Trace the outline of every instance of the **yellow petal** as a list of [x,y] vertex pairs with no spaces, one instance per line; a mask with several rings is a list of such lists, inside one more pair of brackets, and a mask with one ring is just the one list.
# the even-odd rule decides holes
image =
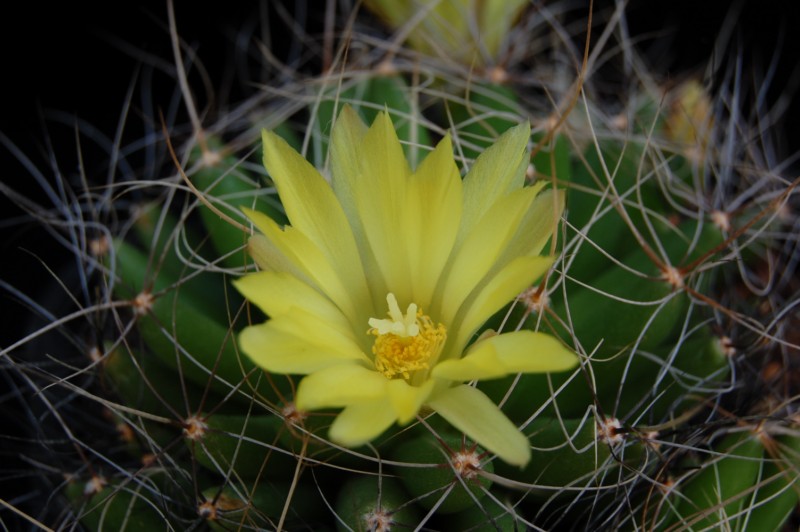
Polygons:
[[530,460],[531,450],[527,439],[491,400],[479,390],[466,385],[460,385],[436,394],[427,404],[457,429],[461,431],[474,441],[506,462],[512,465],[524,466]]
[[356,112],[349,105],[345,105],[335,122],[332,129],[330,146],[331,156],[332,187],[354,232],[358,245],[366,241],[360,216],[358,212],[357,196],[359,189],[359,179],[362,174],[362,153],[363,139],[368,129]]
[[395,244],[405,248],[413,284],[411,297],[422,309],[428,309],[436,286],[452,250],[461,220],[462,200],[462,182],[453,158],[452,146],[449,135],[444,137],[434,150],[428,154],[410,180],[405,220],[399,226],[400,233]]
[[396,416],[392,408],[384,400],[372,402],[355,404],[347,407],[337,416],[329,431],[329,437],[335,442],[348,447],[356,447],[372,440],[381,434],[395,422]]
[[239,344],[242,351],[260,367],[269,371],[282,374],[308,374],[330,366],[352,361],[359,361],[364,362],[367,358],[358,350],[344,351],[338,351],[330,346],[309,343],[307,338],[288,333],[276,326],[276,322],[272,321],[261,324],[247,327],[240,333]]
[[420,386],[411,386],[404,380],[400,379],[388,380],[387,391],[391,405],[400,424],[405,424],[412,420],[417,414],[422,406],[427,400],[434,387],[434,380],[428,380]]
[[377,401],[386,398],[386,385],[389,381],[381,374],[357,364],[342,363],[313,373],[302,379],[298,387],[295,400],[298,410],[312,410],[321,408],[338,407]]
[[363,124],[352,109],[345,107],[333,127],[332,152],[333,187],[350,221],[364,264],[375,305],[381,306],[386,293],[391,290],[401,300],[411,300],[411,280],[404,244],[398,245],[401,225],[407,222],[406,201],[410,170],[388,113],[379,113],[371,127],[365,131]]
[[261,270],[270,271],[288,272],[298,278],[310,283],[311,281],[301,269],[268,239],[263,234],[255,234],[248,239],[248,251]]
[[[400,300],[411,300],[411,280],[405,246],[399,241],[403,234],[401,228],[408,218],[406,197],[410,171],[389,115],[380,112],[364,137],[360,149],[360,174],[355,192],[358,211],[366,238],[384,282]],[[379,304],[386,294],[373,294]]]
[[282,203],[292,226],[301,231],[321,249],[325,251],[335,265],[348,266],[353,258],[356,249],[349,224],[339,203],[330,186],[314,167],[297,152],[281,137],[264,129],[262,136],[264,151],[264,165],[275,183]]
[[480,155],[464,178],[464,206],[462,227],[459,236],[459,240],[464,238],[498,199],[523,186],[525,173],[529,162],[527,145],[530,135],[530,125],[526,123],[511,128],[499,137],[497,141]]
[[[419,27],[410,35],[409,40],[416,48],[426,53],[433,53],[449,60],[455,59],[463,63],[467,63],[471,61],[476,52],[475,42],[480,38],[471,31],[474,26],[474,15],[463,0],[427,0],[423,9],[429,9],[433,7],[422,19]],[[479,61],[480,57],[474,58]]]
[[496,378],[516,373],[538,373],[566,371],[575,367],[578,362],[577,356],[554,338],[544,333],[523,330],[489,337],[476,343],[463,358],[439,362],[432,372],[432,377],[461,381],[465,381]]
[[357,212],[356,195],[358,188],[358,179],[361,173],[361,157],[362,141],[368,129],[351,106],[345,105],[334,124],[331,135],[331,155],[332,187],[352,227],[360,224],[360,219]]
[[262,136],[264,151],[264,165],[275,183],[282,203],[293,227],[304,234],[325,256],[339,276],[354,301],[368,301],[369,297],[366,281],[351,227],[332,189],[318,171],[280,137],[274,133],[264,130]]
[[479,292],[465,302],[466,312],[461,313],[457,319],[458,329],[457,335],[454,340],[455,352],[460,353],[466,345],[477,328],[525,289],[530,286],[546,272],[553,262],[553,257],[535,256],[528,256],[515,259],[496,274],[481,288]]
[[248,300],[270,316],[285,314],[291,307],[299,307],[313,314],[323,317],[329,321],[342,324],[346,327],[347,322],[340,310],[318,291],[289,273],[283,272],[263,271],[250,274],[233,281],[234,286]]
[[466,356],[460,359],[451,359],[440,362],[434,368],[431,373],[432,378],[445,379],[457,382],[466,382],[474,380],[484,380],[502,377],[507,375],[508,373],[497,355],[496,351],[492,349],[485,349],[474,353],[470,356]]
[[538,191],[533,188],[525,188],[513,192],[497,200],[465,239],[462,246],[456,251],[449,268],[445,274],[445,284],[439,300],[443,306],[438,314],[444,323],[453,323],[456,314],[464,301],[491,270],[516,230],[519,223]]
[[552,235],[564,209],[564,192],[560,190],[556,191],[547,190],[538,195],[533,201],[521,222],[517,231],[510,241],[498,262],[502,264],[516,257],[527,255],[535,255],[541,253],[545,244]]
[[243,211],[263,234],[275,250],[286,258],[314,288],[325,294],[347,317],[353,327],[361,327],[374,310],[370,305],[371,298],[362,300],[351,292],[322,250],[302,232],[292,227],[287,227],[283,231],[275,221],[262,213],[244,208]]
[[370,345],[358,343],[363,337],[355,337],[353,331],[349,326],[343,327],[320,318],[316,315],[298,307],[293,307],[286,313],[272,318],[268,323],[276,330],[305,339],[307,343],[341,354],[340,358],[358,359],[368,364],[369,360],[364,353],[364,348],[370,349]]
[[326,279],[341,285],[340,281],[334,280],[335,274],[320,250],[300,232],[290,227],[283,231],[275,221],[265,214],[248,208],[242,208],[244,213],[262,234],[250,237],[249,248],[260,267],[267,271],[278,271],[290,273],[302,280],[308,279],[312,285],[317,285],[320,279]]
[[[480,64],[498,59],[501,44],[508,36],[513,24],[517,21],[528,0],[416,0],[412,2],[405,0],[365,0],[364,4],[386,22],[391,27],[408,36],[409,47],[425,54],[434,54],[450,61],[456,61],[465,65]],[[408,27],[412,20],[417,24],[412,28]]]
[[[552,336],[543,333],[525,330],[521,330],[488,338],[484,341],[477,344],[466,356],[470,356],[473,350],[493,349],[509,373],[531,373],[560,372],[572,369],[578,364],[577,355]],[[484,347],[483,343],[490,344]]]
[[386,285],[374,254],[367,239],[359,209],[358,201],[364,201],[362,188],[364,179],[375,180],[378,176],[362,176],[363,139],[368,129],[357,114],[349,105],[345,105],[334,124],[331,139],[331,158],[332,186],[352,229],[361,257],[365,273],[372,291],[373,298],[378,299],[390,291]]

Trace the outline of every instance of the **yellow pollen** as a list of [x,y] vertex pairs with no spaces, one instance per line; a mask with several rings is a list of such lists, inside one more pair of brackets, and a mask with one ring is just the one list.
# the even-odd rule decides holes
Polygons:
[[410,304],[405,315],[400,310],[394,295],[390,293],[387,297],[390,319],[380,319],[372,318],[368,321],[371,327],[368,332],[376,337],[372,350],[375,357],[374,362],[377,370],[390,379],[400,375],[407,380],[411,378],[411,372],[429,368],[430,361],[436,359],[440,353],[446,339],[446,328],[441,324],[435,325],[429,316],[423,314],[422,310],[418,310],[415,304]]

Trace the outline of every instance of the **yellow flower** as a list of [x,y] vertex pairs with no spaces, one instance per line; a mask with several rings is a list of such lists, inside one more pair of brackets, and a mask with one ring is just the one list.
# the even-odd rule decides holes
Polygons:
[[446,136],[412,173],[387,113],[381,113],[368,129],[351,108],[344,108],[333,129],[331,144],[332,184],[276,134],[264,131],[264,163],[275,183],[291,224],[283,229],[263,213],[246,212],[262,234],[251,237],[249,250],[262,271],[236,280],[236,287],[271,318],[267,322],[245,328],[240,337],[241,348],[258,366],[275,373],[305,375],[298,386],[294,403],[299,410],[342,408],[329,430],[331,440],[352,447],[371,441],[395,423],[405,424],[413,420],[424,406],[434,410],[456,428],[509,463],[523,465],[531,458],[528,441],[489,398],[465,382],[523,372],[563,371],[576,365],[576,356],[551,337],[531,330],[473,337],[485,321],[548,270],[553,258],[539,256],[563,209],[563,193],[523,186],[528,160],[529,127],[521,124],[505,134],[476,161],[462,181],[454,160],[450,138]]
[[409,29],[408,39],[410,46],[420,52],[458,61],[468,65],[475,61],[480,65],[496,60],[504,39],[508,37],[512,27],[528,4],[528,0],[365,0],[365,5],[384,20],[389,26],[403,32],[407,30],[403,25],[414,25]]

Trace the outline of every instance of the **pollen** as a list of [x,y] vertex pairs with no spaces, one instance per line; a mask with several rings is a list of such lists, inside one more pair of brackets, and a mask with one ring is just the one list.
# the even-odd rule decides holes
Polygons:
[[436,324],[413,303],[409,305],[405,314],[401,312],[394,294],[389,293],[387,297],[389,319],[370,318],[369,322],[370,328],[368,332],[376,337],[372,350],[375,356],[374,361],[376,369],[390,379],[400,376],[409,381],[413,372],[428,369],[440,354],[446,339],[446,328],[441,324]]

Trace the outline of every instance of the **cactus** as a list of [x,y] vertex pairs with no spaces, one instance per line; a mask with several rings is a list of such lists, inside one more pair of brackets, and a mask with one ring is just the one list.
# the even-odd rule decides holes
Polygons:
[[[545,84],[548,97],[528,91],[530,79],[494,65],[502,48],[480,49],[475,71],[437,54],[436,24],[413,36],[402,52],[376,61],[371,40],[349,33],[350,55],[327,75],[289,82],[245,104],[247,122],[194,125],[190,137],[168,131],[165,191],[154,185],[143,194],[122,181],[99,213],[131,205],[121,222],[81,220],[86,231],[101,226],[93,245],[74,247],[93,304],[61,321],[88,318],[92,333],[65,331],[84,355],[53,370],[29,371],[16,350],[45,351],[46,328],[3,351],[23,380],[40,393],[59,422],[40,431],[66,459],[44,468],[63,511],[29,519],[49,519],[48,527],[82,526],[88,530],[163,529],[392,530],[406,528],[484,530],[557,529],[779,529],[796,518],[800,432],[785,350],[798,349],[793,335],[795,242],[790,207],[796,187],[749,151],[726,152],[722,131],[746,132],[752,125],[724,110],[737,104],[691,80],[661,95],[646,72],[632,78],[624,112],[614,115],[592,93],[592,75],[556,64],[576,80],[568,86],[556,75]],[[321,301],[314,323],[321,329],[352,299],[353,285],[319,286],[334,277],[305,266],[293,250],[327,259],[355,250],[366,277],[371,308],[356,311],[370,365],[385,324],[420,324],[427,315],[388,299],[390,319],[383,319],[382,267],[377,246],[372,256],[346,241],[302,240],[300,218],[320,231],[341,226],[335,212],[309,212],[312,198],[334,191],[348,217],[359,201],[335,179],[360,153],[370,123],[396,134],[402,146],[386,157],[448,171],[439,154],[455,155],[454,183],[491,170],[501,185],[487,180],[474,202],[529,195],[528,210],[508,200],[494,218],[516,220],[501,237],[487,214],[454,226],[453,243],[475,227],[504,242],[484,274],[507,287],[528,286],[505,299],[475,290],[473,301],[493,297],[489,319],[469,321],[471,310],[453,314],[469,324],[465,351],[431,363],[431,389],[406,419],[395,415],[380,430],[367,426],[368,438],[341,436],[334,427],[352,405],[295,400],[322,378],[297,366],[295,358],[310,357],[322,369],[349,339],[338,329],[319,331],[332,345],[317,345],[281,317]],[[487,1],[474,15],[496,35],[519,21],[518,6],[501,17]],[[408,20],[376,0],[367,3],[393,31],[402,31]],[[508,430],[518,435],[530,459],[510,451],[490,433]],[[412,381],[416,367],[374,373],[393,382]],[[252,340],[263,323],[271,324],[276,350]],[[504,348],[508,338],[524,338],[543,352]],[[433,257],[455,278],[460,255]],[[449,213],[445,193],[423,208]],[[369,227],[353,224],[353,240],[370,240]],[[497,418],[467,410],[472,403],[496,409]],[[521,139],[522,157],[508,139]],[[440,293],[458,294],[443,281]],[[485,262],[483,247],[470,256]],[[766,299],[757,283],[772,286]],[[420,243],[419,255],[436,251]]]

